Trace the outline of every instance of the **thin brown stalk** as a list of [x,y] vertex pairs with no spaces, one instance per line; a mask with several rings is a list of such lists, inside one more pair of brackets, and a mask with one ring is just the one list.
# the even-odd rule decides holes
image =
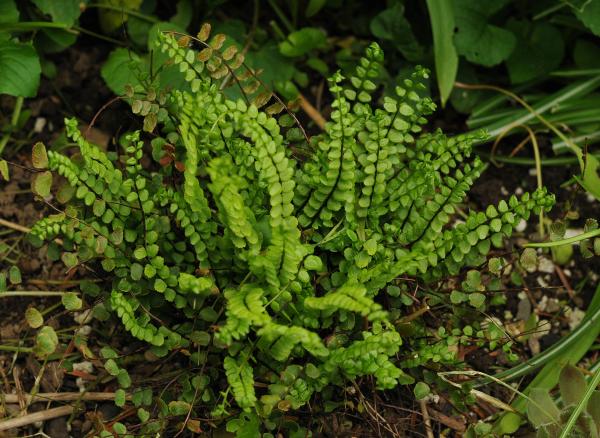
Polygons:
[[0,431],[4,431],[23,427],[38,422],[43,422],[55,418],[70,415],[74,412],[75,408],[72,406],[62,406],[53,408],[2,421],[0,423]]
[[323,130],[325,129],[326,121],[324,117],[320,113],[302,94],[299,94],[299,102],[301,107],[306,114],[316,123],[319,128]]
[[[112,401],[115,397],[115,392],[57,392],[55,393],[39,393],[34,396],[27,394],[23,396],[27,404],[43,402],[58,402],[81,401]],[[1,396],[6,404],[18,403],[19,399],[17,394],[5,394]]]
[[419,402],[424,422],[426,433],[428,438],[434,438],[433,430],[432,428],[430,416],[427,408],[427,404],[425,399],[423,399],[419,401]]

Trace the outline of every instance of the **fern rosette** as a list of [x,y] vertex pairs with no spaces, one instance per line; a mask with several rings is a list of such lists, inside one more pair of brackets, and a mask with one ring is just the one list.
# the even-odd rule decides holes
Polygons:
[[[152,352],[161,357],[175,350],[191,351],[191,364],[212,383],[201,385],[200,396],[218,418],[236,406],[243,412],[236,422],[258,428],[257,417],[264,418],[306,405],[314,393],[365,376],[373,376],[380,390],[414,382],[417,370],[400,368],[401,347],[412,357],[411,345],[404,346],[394,318],[400,310],[389,304],[390,289],[401,285],[406,275],[426,285],[482,262],[492,246],[500,246],[519,221],[552,206],[553,198],[542,190],[468,214],[463,223],[454,225],[456,210],[483,169],[482,161],[471,157],[472,136],[448,137],[439,131],[424,134],[423,127],[435,107],[432,101],[421,93],[428,71],[419,68],[390,94],[374,102],[384,53],[373,43],[350,76],[335,73],[329,84],[333,98],[331,118],[324,130],[302,145],[311,152],[306,160],[298,160],[292,149],[305,140],[287,114],[277,116],[281,106],[269,92],[264,92],[254,75],[243,65],[243,56],[221,34],[210,38],[205,27],[194,42],[201,50],[190,47],[192,39],[166,33],[159,36],[159,47],[179,69],[190,86],[168,92],[163,106],[169,115],[158,121],[158,135],[184,157],[183,176],[170,166],[141,166],[144,143],[137,132],[123,137],[123,167],[114,153],[106,153],[84,139],[72,119],[66,121],[68,135],[78,144],[79,160],[49,150],[48,169],[61,176],[72,197],[60,197],[68,206],[64,214],[42,220],[31,231],[42,239],[63,238],[65,250],[77,252],[80,263],[99,264],[111,276],[108,306],[133,336],[152,345]],[[228,386],[219,387],[222,376]]]

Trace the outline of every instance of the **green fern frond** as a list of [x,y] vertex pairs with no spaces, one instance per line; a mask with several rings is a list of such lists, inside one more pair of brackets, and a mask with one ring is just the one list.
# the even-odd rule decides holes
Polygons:
[[304,300],[304,305],[309,308],[325,310],[332,312],[343,309],[351,312],[355,312],[367,317],[371,320],[383,319],[386,318],[386,312],[382,311],[382,307],[367,296],[367,290],[365,286],[358,284],[346,284],[334,291],[329,293],[322,297],[309,297]]
[[248,354],[241,353],[237,358],[229,356],[225,357],[223,364],[228,383],[233,393],[235,399],[237,403],[243,410],[248,411],[255,406],[257,400],[254,388],[254,376],[252,367],[248,362]]
[[328,355],[329,351],[324,345],[319,335],[302,327],[296,326],[286,326],[272,322],[261,328],[256,334],[260,337],[257,345],[261,350],[267,352],[277,361],[283,361],[287,359],[296,345],[300,344],[303,348],[316,357],[323,357]]

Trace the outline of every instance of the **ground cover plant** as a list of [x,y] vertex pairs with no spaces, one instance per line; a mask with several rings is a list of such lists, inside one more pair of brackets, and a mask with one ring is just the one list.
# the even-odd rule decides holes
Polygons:
[[[185,149],[183,182],[173,185],[171,165],[154,174],[140,166],[142,145],[139,132],[123,136],[125,170],[82,137],[74,120],[67,120],[67,134],[79,145],[80,165],[63,155],[42,149],[34,151],[34,163],[64,176],[77,202],[68,201],[69,210],[41,220],[31,232],[45,241],[60,237],[68,250],[61,257],[70,266],[98,261],[113,277],[108,308],[117,314],[133,336],[154,346],[153,353],[162,356],[175,349],[206,346],[191,356],[193,365],[208,371],[193,377],[214,418],[243,410],[227,428],[242,434],[258,435],[261,421],[273,421],[274,410],[298,409],[308,403],[315,393],[327,394],[331,387],[362,376],[374,376],[379,390],[420,380],[419,360],[407,362],[408,373],[393,362],[403,342],[391,319],[401,316],[398,306],[382,306],[382,299],[398,296],[396,278],[406,274],[430,282],[483,262],[493,242],[498,248],[517,222],[553,205],[553,198],[542,191],[470,213],[462,225],[447,227],[482,165],[479,159],[470,160],[471,136],[446,137],[440,132],[420,135],[425,118],[433,109],[432,101],[417,94],[426,71],[417,71],[378,109],[370,105],[383,52],[373,43],[347,81],[340,72],[330,79],[334,110],[324,132],[302,147],[303,137],[292,123],[284,140],[281,130],[294,120],[286,113],[278,119],[267,113],[282,108],[279,102],[260,110],[272,96],[260,93],[235,100],[227,99],[216,85],[229,73],[237,84],[250,91],[258,81],[251,75],[243,85],[239,70],[244,71],[235,49],[223,48],[224,35],[218,34],[207,42],[209,25],[204,26],[197,40],[204,48],[199,52],[189,47],[189,36],[160,35],[158,42],[190,84],[190,91],[176,89],[158,98],[155,110],[175,150]],[[38,173],[32,187],[42,197],[50,195],[51,172]],[[485,295],[474,293],[469,297],[474,308],[485,308]],[[191,413],[194,400],[186,399],[171,411]],[[438,345],[443,362],[454,361],[448,346]],[[227,380],[221,396],[213,395],[223,372]],[[268,391],[255,391],[255,382],[268,382]],[[149,101],[132,100],[132,107],[150,105]],[[307,157],[299,162],[293,155],[294,149]],[[166,137],[157,137],[152,142],[166,144]],[[176,308],[182,317],[173,317]]]
[[[596,268],[600,245],[597,160],[594,155],[597,70],[584,60],[595,50],[594,2],[502,2],[484,10],[470,1],[387,2],[367,9],[361,1],[217,2],[108,1],[72,3],[63,12],[47,1],[5,3],[2,44],[25,48],[21,54],[39,59],[40,90],[2,99],[3,119],[0,208],[0,299],[5,302],[0,327],[0,376],[3,382],[0,434],[25,432],[61,436],[510,436],[529,433],[562,437],[597,433],[593,404],[600,375],[596,352],[600,313]],[[13,67],[14,57],[0,57],[0,66]],[[504,44],[518,35],[528,43]],[[540,39],[555,41],[551,48],[540,45]],[[548,420],[559,406],[560,421]]]

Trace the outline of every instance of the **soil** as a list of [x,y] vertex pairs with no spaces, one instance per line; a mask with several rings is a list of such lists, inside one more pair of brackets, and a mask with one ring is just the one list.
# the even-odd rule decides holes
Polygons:
[[[28,156],[31,144],[41,140],[49,145],[60,142],[64,116],[74,116],[88,124],[95,118],[95,123],[89,134],[94,142],[110,149],[117,133],[140,127],[140,121],[133,117],[124,102],[116,101],[110,105],[110,110],[96,113],[114,97],[100,76],[100,68],[111,47],[82,39],[82,43],[62,53],[49,57],[57,66],[57,77],[51,80],[43,78],[38,97],[25,103],[31,112],[16,153],[4,157],[18,165],[30,167]],[[515,316],[537,312],[544,318],[554,322],[549,333],[539,338],[538,345],[522,344],[516,349],[524,360],[536,349],[546,349],[569,330],[569,319],[564,313],[564,305],[547,312],[536,307],[541,301],[557,299],[569,306],[584,310],[592,296],[595,272],[600,272],[599,259],[585,260],[576,252],[572,262],[563,268],[565,275],[562,280],[556,271],[546,273],[536,272],[524,277],[524,286],[516,287],[507,292],[507,305],[493,313],[503,323],[516,323]],[[319,427],[314,436],[359,437],[384,436],[425,436],[421,407],[413,402],[414,397],[408,388],[401,387],[394,391],[376,393],[370,380],[345,393],[346,407],[345,412],[318,416],[305,412],[306,417]],[[78,287],[77,279],[89,278],[90,273],[82,270],[66,274],[64,265],[49,255],[46,247],[36,248],[18,231],[0,226],[0,242],[11,248],[0,251],[0,271],[7,269],[14,261],[22,271],[22,283],[11,288],[29,290],[67,290]],[[0,218],[17,225],[29,227],[50,211],[49,207],[32,198],[29,189],[32,174],[19,166],[12,166],[10,183],[0,182]],[[536,180],[526,167],[490,165],[471,191],[469,205],[480,208],[496,203],[508,193],[535,190]],[[565,167],[543,168],[543,181],[560,201],[550,216],[554,219],[563,217],[568,209],[580,212],[580,219],[571,222],[574,227],[581,227],[585,218],[600,218],[600,203],[589,201],[583,191],[574,186],[562,188],[561,183],[569,179],[576,169]],[[87,403],[85,414],[77,414],[68,426],[66,416],[49,421],[42,426],[46,434],[52,438],[83,437],[102,420],[107,421],[132,414],[116,408],[112,402]],[[0,310],[0,345],[14,345],[17,339],[28,345],[34,330],[29,330],[22,316],[31,304],[40,310],[51,309],[56,303],[56,299],[4,298]],[[32,355],[0,351],[0,385],[5,393],[12,393],[20,388],[29,393],[41,368]],[[494,413],[496,408],[482,402],[463,415],[453,414],[451,401],[441,398],[428,406],[434,435],[439,437],[444,429],[459,437],[467,424]],[[42,392],[78,391],[78,378],[95,386],[95,391],[111,392],[117,389],[113,380],[103,384],[101,368],[95,368],[90,372],[66,373],[53,362],[45,367],[40,382]],[[167,375],[176,368],[176,364],[143,363],[134,368],[133,382],[154,380],[157,387],[166,383],[156,375]],[[464,351],[465,361],[475,368],[487,371],[504,362],[497,356],[477,351]],[[97,327],[92,330],[113,334],[112,343],[127,351],[130,340],[112,327]],[[60,313],[46,321],[59,329],[80,326],[69,316]],[[524,238],[536,237],[531,227],[515,235],[510,246],[518,249]],[[12,99],[4,98],[0,103],[4,114],[10,114]],[[0,431],[0,437],[13,437],[18,433]],[[506,399],[511,395],[498,390],[496,394]],[[44,404],[35,404],[30,410],[46,408]],[[35,433],[38,429],[32,426],[28,432]],[[570,288],[576,292],[571,296],[566,290]],[[584,285],[579,291],[578,286],[585,281]],[[572,204],[567,208],[566,199]]]

